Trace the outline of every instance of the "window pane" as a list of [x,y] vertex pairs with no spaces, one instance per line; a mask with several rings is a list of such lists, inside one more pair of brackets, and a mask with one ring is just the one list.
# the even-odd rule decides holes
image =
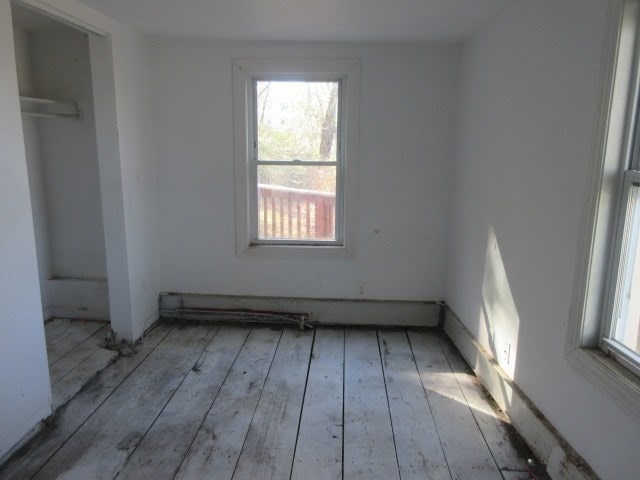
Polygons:
[[617,307],[611,333],[614,339],[637,353],[640,353],[640,241],[640,187],[631,185],[629,192],[629,204],[627,214],[627,221],[624,234],[624,240],[621,252]]
[[337,161],[337,129],[339,82],[322,82],[256,81],[256,110],[258,159],[264,161],[291,161],[295,160],[312,161]]
[[287,166],[259,165],[257,197],[258,211],[258,239],[313,240],[336,241],[335,227],[336,223],[336,166]]

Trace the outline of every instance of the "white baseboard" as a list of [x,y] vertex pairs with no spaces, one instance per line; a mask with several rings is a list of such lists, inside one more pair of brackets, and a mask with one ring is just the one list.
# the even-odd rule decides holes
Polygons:
[[45,320],[52,318],[64,318],[88,320],[96,320],[109,321],[109,309],[67,306],[48,306],[43,309],[43,315]]
[[179,310],[198,309],[227,310],[248,310],[264,312],[299,313],[308,315],[307,322],[331,325],[413,326],[434,327],[439,326],[442,306],[442,302],[367,300],[298,298],[239,296],[162,292],[160,296],[160,317],[190,318],[188,316],[179,314]]
[[44,319],[55,317],[85,319],[109,320],[109,312],[108,284],[106,279],[54,278],[47,280],[47,293],[46,305],[43,310]]
[[597,476],[584,461],[519,388],[504,372],[488,351],[477,341],[450,308],[446,307],[444,328],[445,332],[457,347],[496,402],[509,418],[516,429],[546,468],[548,475],[554,480],[598,480]]

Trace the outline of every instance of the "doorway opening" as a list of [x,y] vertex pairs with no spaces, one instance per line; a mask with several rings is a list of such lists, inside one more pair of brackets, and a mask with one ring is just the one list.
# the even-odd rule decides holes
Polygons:
[[110,332],[109,286],[96,128],[89,33],[20,3],[12,2],[11,6],[18,82],[40,284],[54,409],[66,402],[96,373],[110,363],[117,354],[101,347]]

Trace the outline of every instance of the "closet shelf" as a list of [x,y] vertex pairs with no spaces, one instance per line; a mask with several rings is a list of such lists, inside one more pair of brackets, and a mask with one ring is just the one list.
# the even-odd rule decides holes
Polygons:
[[71,102],[20,96],[20,104],[22,113],[26,115],[43,117],[66,118],[70,118],[75,120],[79,120],[81,116],[81,111],[79,110],[76,102]]

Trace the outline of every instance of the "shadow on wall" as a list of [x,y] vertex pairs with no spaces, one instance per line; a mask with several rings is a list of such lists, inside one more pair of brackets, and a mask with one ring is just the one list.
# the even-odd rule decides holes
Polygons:
[[490,348],[494,358],[510,378],[514,378],[515,369],[517,358],[517,347],[520,322],[519,314],[515,304],[501,252],[494,228],[490,226],[488,232],[486,248],[484,273],[482,287],[482,300],[479,315],[479,340],[482,345]]

